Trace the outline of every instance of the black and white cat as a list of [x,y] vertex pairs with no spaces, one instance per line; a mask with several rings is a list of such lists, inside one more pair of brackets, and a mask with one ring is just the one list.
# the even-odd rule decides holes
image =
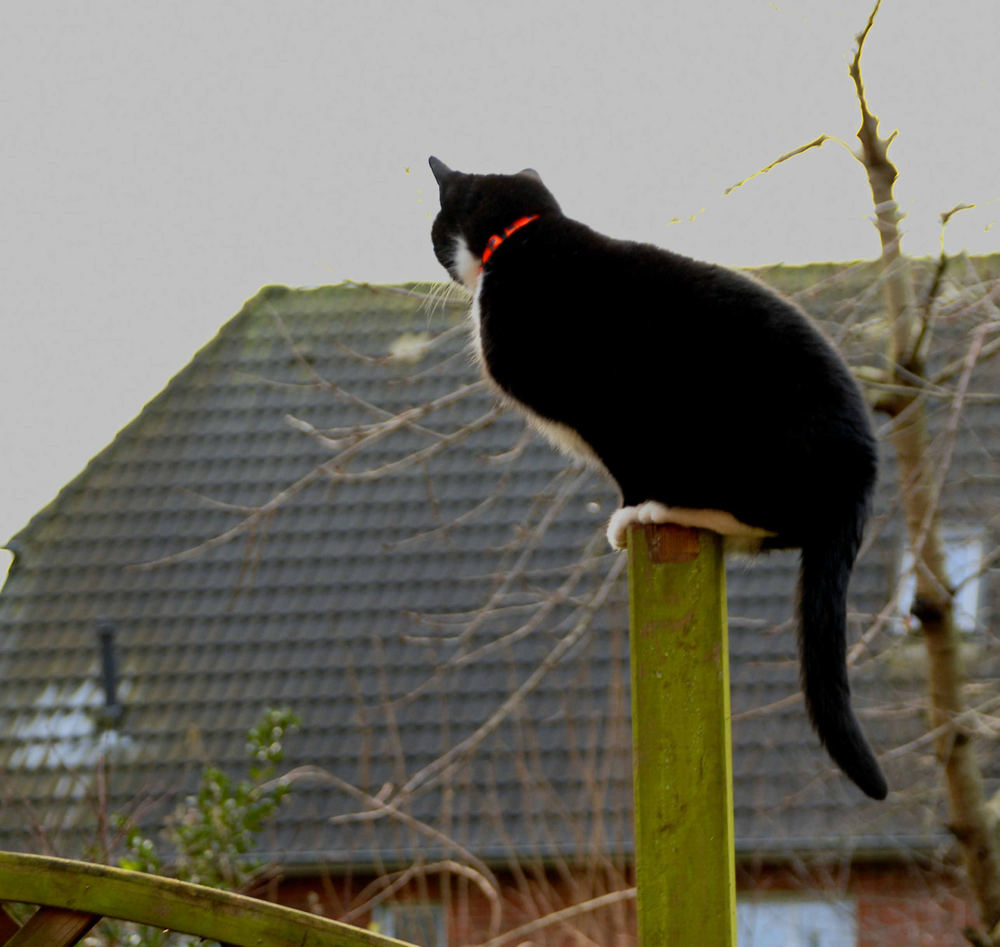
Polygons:
[[851,709],[845,643],[846,595],[876,476],[876,448],[865,403],[845,364],[799,309],[749,277],[648,245],[609,238],[566,216],[534,170],[511,175],[460,173],[432,157],[429,163],[439,186],[441,209],[432,227],[434,253],[453,279],[471,290],[476,352],[487,377],[558,446],[610,474],[622,492],[622,507],[611,518],[607,534],[613,547],[623,548],[630,523],[667,522],[708,529],[762,548],[800,548],[799,641],[802,685],[811,720],[833,760],[871,798],[886,797],[886,781]]

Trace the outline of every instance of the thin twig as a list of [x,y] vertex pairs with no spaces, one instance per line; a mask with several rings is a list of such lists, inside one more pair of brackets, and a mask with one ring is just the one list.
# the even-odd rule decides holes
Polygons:
[[825,134],[821,134],[817,138],[782,155],[764,167],[737,183],[726,188],[724,192],[725,197],[729,195],[752,180],[769,172],[779,165],[812,149],[821,147],[826,141],[833,141],[850,150],[849,146],[839,138]]
[[589,629],[593,613],[602,606],[623,571],[627,561],[626,557],[620,556],[613,565],[604,581],[581,612],[576,624],[556,645],[528,677],[503,703],[495,712],[468,737],[413,775],[399,791],[396,798],[404,798],[419,790],[427,790],[440,781],[467,757],[516,710]]
[[279,491],[236,525],[193,547],[149,561],[137,563],[126,567],[129,571],[146,571],[167,565],[188,561],[206,552],[224,545],[255,527],[261,520],[278,509],[309,486],[322,478],[336,473],[337,468],[366,447],[399,429],[435,411],[460,401],[485,387],[485,382],[478,381],[464,385],[445,395],[397,414],[392,420],[378,426],[355,443],[329,460],[313,468],[287,487]]
[[923,548],[933,524],[939,513],[940,500],[957,443],[957,434],[966,392],[974,369],[981,355],[987,328],[981,325],[975,332],[966,355],[965,364],[962,375],[957,386],[955,396],[944,433],[945,447],[942,455],[936,464],[938,475],[929,499],[924,517],[917,534],[913,539],[911,546],[916,567],[926,575],[922,557]]
[[569,921],[579,916],[608,906],[626,901],[636,900],[636,888],[632,888],[611,892],[551,913],[506,932],[499,936],[475,945],[475,947],[499,947],[513,939],[535,933],[552,925]]
[[397,821],[428,839],[442,846],[444,852],[455,851],[499,892],[500,886],[493,872],[483,861],[464,846],[444,833],[398,808],[396,804],[387,802],[380,796],[391,791],[391,786],[385,786],[376,797],[332,773],[317,766],[305,765],[291,770],[262,788],[275,784],[287,785],[302,781],[314,781],[329,783],[367,807],[369,811],[332,817],[328,820],[332,825],[345,822],[364,821],[387,817]]

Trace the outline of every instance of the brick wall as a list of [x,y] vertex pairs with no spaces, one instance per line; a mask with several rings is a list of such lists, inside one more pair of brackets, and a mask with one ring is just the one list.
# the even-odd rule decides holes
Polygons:
[[[499,878],[503,894],[498,901],[469,877],[451,874],[448,884],[442,884],[440,877],[428,877],[406,885],[393,894],[394,898],[442,901],[447,909],[449,947],[476,944],[488,940],[497,929],[493,925],[500,920],[499,931],[509,931],[549,913],[567,908],[608,892],[610,880],[605,872],[579,874],[530,872],[521,874],[506,873]],[[379,892],[381,886],[372,878],[338,879],[312,877],[287,879],[260,892],[260,896],[339,919],[347,915],[351,923],[365,928],[373,918],[370,910],[350,914]],[[557,924],[510,942],[511,947],[527,941],[534,947],[580,947],[580,934],[605,947],[635,947],[634,902],[626,900],[592,911],[584,911],[565,924]]]
[[[738,883],[741,897],[850,899],[855,906],[858,925],[858,947],[969,947],[961,931],[976,922],[976,913],[955,871],[913,863],[905,866],[837,863],[783,868],[739,866]],[[504,873],[500,878],[503,894],[497,903],[470,878],[452,874],[445,885],[438,874],[409,882],[393,893],[395,898],[442,901],[448,914],[449,947],[462,947],[487,941],[491,934],[491,920],[500,912],[502,931],[510,930],[550,912],[573,905],[619,886],[608,883],[622,879],[613,872],[556,872]],[[353,914],[383,888],[371,875],[347,879],[316,876],[273,882],[261,896],[367,927],[372,918],[369,908]],[[579,933],[604,947],[635,947],[634,902],[626,901],[575,917],[571,923]],[[575,947],[584,942],[564,923],[510,941],[511,947],[525,941],[535,947]]]
[[855,892],[857,899],[859,923],[859,947],[968,947],[969,941],[961,935],[963,928],[976,925],[978,920],[975,908],[958,879],[952,873],[924,872],[918,870],[872,869],[856,872]]
[[776,895],[850,898],[855,904],[858,926],[858,947],[968,947],[968,941],[962,934],[963,928],[977,924],[976,908],[967,895],[959,874],[946,866],[932,866],[915,860],[899,864],[851,864],[847,862],[834,862],[777,869],[740,867],[738,881],[741,894],[758,893]]

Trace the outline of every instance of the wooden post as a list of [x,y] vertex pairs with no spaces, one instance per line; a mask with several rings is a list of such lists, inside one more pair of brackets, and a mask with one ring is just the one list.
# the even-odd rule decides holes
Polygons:
[[736,909],[728,652],[725,581],[721,538],[713,533],[668,525],[631,527],[628,531],[631,669],[637,906],[640,947],[695,945],[736,946]]

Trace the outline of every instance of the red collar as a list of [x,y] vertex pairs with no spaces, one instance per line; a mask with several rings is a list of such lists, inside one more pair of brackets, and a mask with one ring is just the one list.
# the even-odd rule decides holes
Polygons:
[[507,238],[524,226],[537,219],[539,215],[535,215],[525,216],[520,218],[506,228],[502,234],[495,234],[490,237],[487,242],[486,247],[482,255],[482,264],[484,265],[489,259],[497,247]]

